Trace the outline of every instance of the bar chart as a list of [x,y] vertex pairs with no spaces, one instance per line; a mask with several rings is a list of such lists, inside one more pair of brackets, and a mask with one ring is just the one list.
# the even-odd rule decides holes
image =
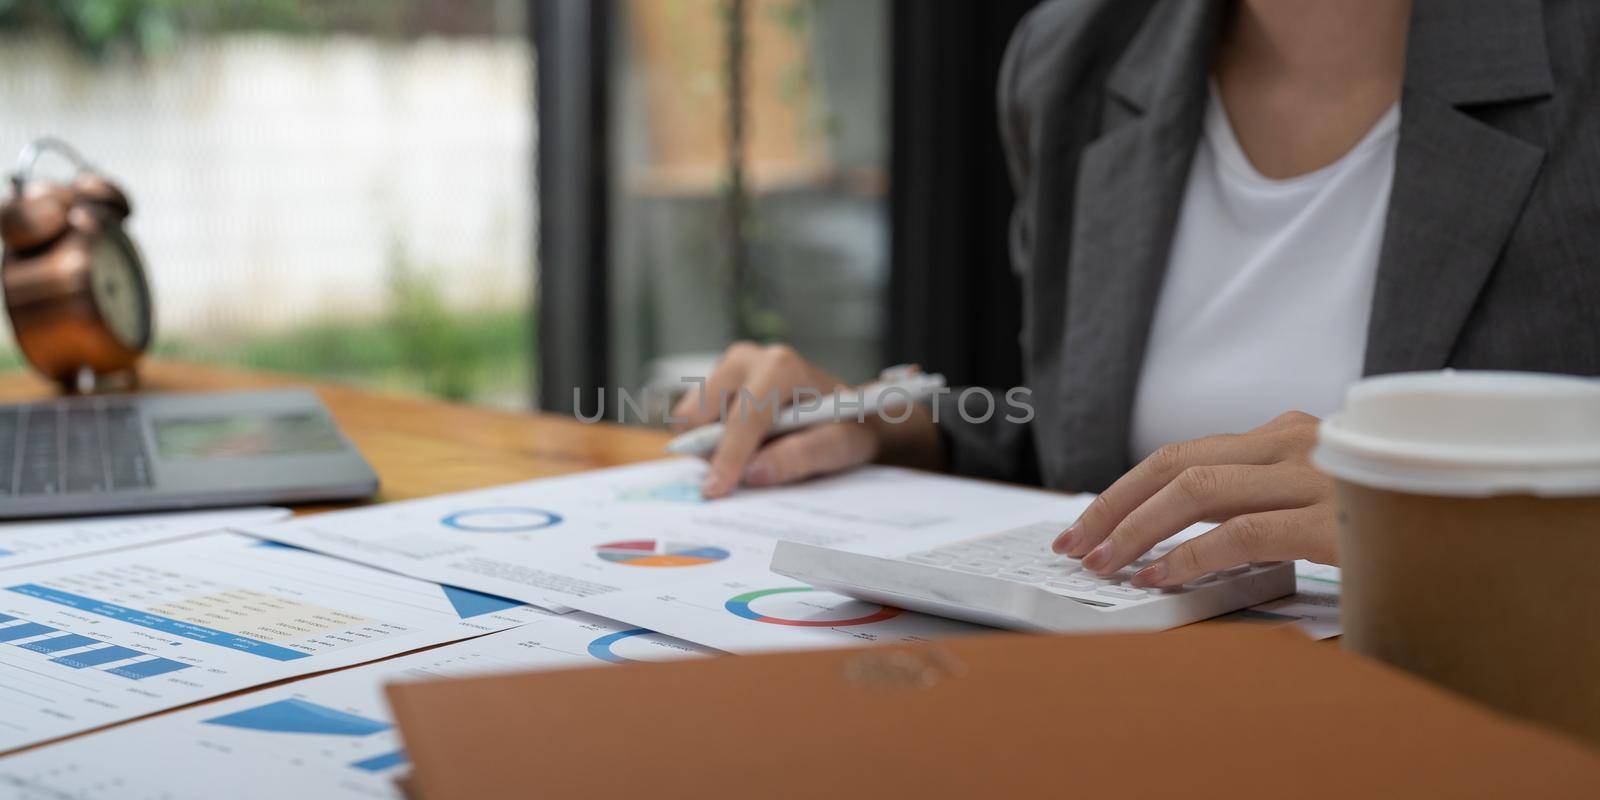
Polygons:
[[[258,684],[503,629],[545,615],[505,600],[394,575],[293,548],[261,547],[255,539],[223,533],[0,572],[0,737],[0,752]],[[395,749],[389,744],[338,761],[345,772],[352,761]]]
[[184,639],[219,646],[278,661],[292,661],[406,632],[408,628],[275,593],[137,563],[74,573],[5,587],[6,591]]
[[61,631],[48,625],[22,620],[10,615],[0,614],[0,643],[48,656],[47,662],[66,669],[97,669],[111,675],[131,680],[140,680],[189,668],[191,664],[155,656],[147,652],[108,643],[85,635]]

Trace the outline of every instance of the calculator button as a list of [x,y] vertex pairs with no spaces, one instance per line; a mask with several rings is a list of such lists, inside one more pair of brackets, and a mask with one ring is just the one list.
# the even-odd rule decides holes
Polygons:
[[961,561],[950,565],[953,569],[965,572],[982,575],[990,575],[995,574],[998,570],[997,566],[981,561]]
[[1042,581],[1048,576],[1046,573],[1036,570],[1024,568],[1012,569],[999,573],[999,577],[1020,582],[1035,583]]
[[1036,562],[1034,568],[1048,571],[1054,574],[1064,576],[1082,571],[1081,564],[1057,558]]
[[975,544],[964,544],[941,549],[941,552],[964,557],[983,557],[995,552],[994,548],[985,545]]
[[1148,594],[1147,590],[1122,586],[1105,586],[1098,589],[1098,594],[1125,599],[1139,599],[1144,597]]
[[1022,566],[1032,564],[1032,558],[1027,556],[1005,552],[998,552],[990,554],[982,555],[977,557],[987,561],[1008,566]]
[[1048,581],[1046,585],[1053,588],[1064,589],[1078,591],[1092,591],[1098,587],[1095,583],[1077,578],[1062,578]]

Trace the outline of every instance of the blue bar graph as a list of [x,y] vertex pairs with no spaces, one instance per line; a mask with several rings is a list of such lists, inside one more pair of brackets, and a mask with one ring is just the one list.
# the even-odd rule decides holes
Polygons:
[[7,642],[53,632],[58,629],[36,623],[28,623],[4,628],[0,628],[0,642]]
[[405,764],[408,760],[405,750],[402,749],[356,761],[348,765],[354,768],[369,772],[378,772]]
[[69,634],[64,636],[60,636],[19,645],[22,648],[42,653],[51,653],[97,644],[98,640],[89,637],[76,634]]
[[8,587],[10,591],[91,613],[193,640],[250,653],[279,661],[289,661],[307,657],[311,654],[195,624],[158,615],[35,584],[24,584]]
[[51,663],[57,663],[75,669],[85,668],[141,656],[148,655],[145,652],[120,646],[110,646],[89,651],[50,659]]
[[15,620],[17,618],[4,614],[0,614],[0,622],[7,622]]
[[107,673],[136,680],[152,677],[189,668],[188,664],[162,658],[156,658],[151,660],[138,662],[108,669]]

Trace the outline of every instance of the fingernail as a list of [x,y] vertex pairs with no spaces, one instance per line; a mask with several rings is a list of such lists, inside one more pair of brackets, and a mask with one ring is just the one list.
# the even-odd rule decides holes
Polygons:
[[1097,572],[1102,570],[1108,563],[1112,555],[1112,543],[1111,539],[1106,539],[1089,552],[1082,560],[1083,566]]
[[773,481],[773,470],[770,464],[763,460],[755,460],[748,466],[744,474],[744,483],[749,486],[765,486]]
[[726,483],[717,472],[712,472],[707,474],[702,483],[701,490],[702,496],[709,499],[721,496],[726,489]]
[[1165,562],[1158,561],[1147,566],[1135,573],[1131,580],[1134,586],[1141,588],[1147,588],[1159,586],[1166,580],[1168,572]]
[[1080,528],[1078,524],[1074,523],[1052,543],[1052,551],[1058,554],[1067,553],[1072,547],[1076,536]]

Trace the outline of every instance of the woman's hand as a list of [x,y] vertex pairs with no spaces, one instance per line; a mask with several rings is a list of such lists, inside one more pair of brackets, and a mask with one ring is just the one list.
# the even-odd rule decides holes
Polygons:
[[926,409],[918,405],[909,420],[896,424],[869,413],[863,423],[850,417],[843,421],[812,426],[763,444],[779,407],[793,403],[796,399],[817,400],[847,386],[784,345],[761,346],[742,341],[728,348],[708,379],[691,390],[673,409],[673,416],[683,420],[682,427],[694,427],[722,420],[726,433],[712,456],[701,494],[710,500],[727,495],[740,485],[765,486],[793,482],[867,463],[879,458],[930,466],[942,446]]
[[1162,447],[1107,489],[1053,545],[1056,552],[1083,559],[1084,567],[1103,574],[1120,569],[1162,541],[1198,522],[1222,522],[1214,530],[1181,544],[1132,576],[1135,586],[1160,587],[1180,585],[1211,572],[1250,562],[1303,559],[1329,564],[1337,563],[1335,519],[1332,503],[1332,481],[1309,463],[1319,419],[1299,412],[1289,412],[1246,434],[1216,436]]

